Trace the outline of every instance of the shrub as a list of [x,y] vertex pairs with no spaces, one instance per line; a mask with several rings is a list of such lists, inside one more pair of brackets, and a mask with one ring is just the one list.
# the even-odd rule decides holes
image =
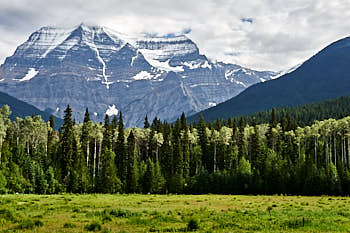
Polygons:
[[128,218],[135,215],[136,214],[128,210],[118,209],[108,209],[110,210],[105,210],[105,212],[106,212],[113,216],[118,217],[123,217]]
[[85,226],[85,229],[89,231],[100,231],[102,228],[102,224],[100,222],[94,221],[96,222],[93,222]]
[[199,224],[198,220],[194,219],[192,219],[188,222],[187,226],[187,230],[190,231],[194,231],[199,229]]
[[33,229],[35,227],[41,227],[45,224],[40,220],[36,220],[34,221],[30,219],[26,219],[28,220],[25,220],[16,227],[19,229]]
[[72,228],[76,227],[76,225],[72,223],[68,223],[70,222],[66,223],[65,223],[63,227],[66,228]]
[[11,210],[5,209],[0,209],[0,218],[2,218],[8,221],[14,222],[15,220],[16,222],[16,219],[14,215]]

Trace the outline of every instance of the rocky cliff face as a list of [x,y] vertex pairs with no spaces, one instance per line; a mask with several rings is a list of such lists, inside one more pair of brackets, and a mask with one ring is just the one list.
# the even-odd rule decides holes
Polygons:
[[70,29],[63,29],[48,27],[44,27],[33,33],[26,42],[19,46],[11,57],[8,57],[0,68],[0,90],[37,107],[42,110],[49,111],[58,116],[63,118],[65,108],[68,104],[72,107],[75,120],[82,121],[86,107],[88,107],[93,119],[102,121],[106,113],[111,115],[117,114],[118,110],[123,112],[127,126],[141,126],[146,113],[151,120],[156,116],[161,119],[171,121],[178,117],[181,113],[192,114],[222,102],[236,95],[252,84],[270,79],[276,74],[272,72],[259,72],[244,68],[234,64],[214,63],[201,54],[195,43],[185,36],[167,37],[136,37],[124,35],[106,28],[81,24],[77,27]]

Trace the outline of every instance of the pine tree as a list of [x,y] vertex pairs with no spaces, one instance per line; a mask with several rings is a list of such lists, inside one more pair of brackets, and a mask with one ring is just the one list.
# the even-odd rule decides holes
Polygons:
[[154,176],[153,189],[153,193],[159,194],[163,194],[165,191],[165,179],[163,175],[162,174],[160,166],[159,161],[156,161],[154,165]]
[[[92,169],[93,163],[93,154],[89,152],[91,151],[90,146],[92,135],[91,136],[93,129],[92,131],[93,124],[91,120],[90,121],[90,116],[88,110],[88,108],[86,108],[83,124],[82,128],[81,143],[82,154],[81,155],[85,158],[81,161],[84,161],[84,165],[86,166],[86,174],[87,180],[86,182],[92,185],[92,182],[93,174],[88,171],[94,170]],[[84,192],[87,190],[81,190]]]
[[57,193],[58,189],[58,182],[55,178],[54,169],[50,166],[46,172],[46,178],[48,186],[47,191],[48,194],[52,194]]
[[146,170],[143,179],[143,193],[153,193],[154,189],[154,181],[155,183],[154,174],[154,165],[151,159],[149,157],[146,164]]
[[204,167],[207,171],[211,171],[212,170],[211,161],[209,150],[209,142],[206,130],[207,129],[205,121],[202,115],[200,115],[199,127],[198,131],[199,137],[199,141],[202,153],[202,159]]
[[151,158],[154,162],[156,159],[156,148],[157,146],[155,140],[154,141],[155,132],[153,128],[152,127],[148,138],[148,150],[147,154],[149,158]]
[[86,159],[86,157],[82,151],[79,142],[76,142],[75,151],[74,169],[76,181],[75,188],[74,192],[81,193],[85,193],[88,189],[88,174],[85,157]]
[[116,158],[115,163],[117,167],[118,175],[123,185],[124,190],[125,188],[126,181],[127,175],[127,153],[125,145],[125,138],[124,127],[122,113],[121,111],[119,117],[118,131],[118,135],[116,145]]
[[69,192],[70,192],[72,187],[69,187],[70,181],[72,177],[73,170],[74,152],[74,143],[75,143],[73,130],[72,111],[69,105],[68,105],[65,111],[64,122],[63,126],[61,128],[62,133],[62,137],[60,142],[61,148],[60,166],[61,174],[61,181],[64,185],[64,188]]
[[118,127],[118,121],[116,115],[114,115],[110,126],[111,133],[112,145],[112,150],[115,151],[116,151],[116,138]]
[[104,193],[114,193],[121,192],[121,182],[117,176],[117,172],[116,167],[114,162],[115,158],[115,154],[114,153],[111,149],[108,149],[103,153],[102,158],[102,166],[101,171],[99,174],[98,181],[99,179],[98,186],[98,191]]
[[247,156],[247,152],[245,138],[245,134],[244,132],[245,128],[245,124],[243,118],[241,118],[239,124],[238,142],[238,157],[239,161],[242,157],[246,157]]
[[138,168],[137,153],[135,139],[133,132],[132,130],[127,140],[128,146],[128,157],[127,164],[128,162],[127,173],[127,179],[126,181],[127,187],[126,191],[129,193],[135,193],[137,192],[138,184]]
[[181,121],[177,120],[173,129],[172,146],[173,154],[172,152],[173,158],[173,166],[174,172],[171,176],[171,181],[170,179],[169,191],[173,193],[182,193],[183,189],[184,182],[183,175],[183,155],[181,143],[180,126],[180,122]]
[[258,132],[258,126],[256,125],[254,125],[254,132],[251,136],[251,162],[253,166],[253,167],[257,167],[260,171],[261,172],[263,172],[263,169],[265,161],[264,154],[263,156],[262,144],[259,133]]
[[184,113],[182,113],[181,118],[181,129],[183,134],[181,140],[183,156],[183,176],[186,180],[189,176],[190,170],[190,158],[189,139],[189,131],[186,118]]
[[53,130],[55,127],[55,120],[53,115],[50,115],[49,121],[49,125]]
[[277,139],[275,133],[274,134],[274,129],[277,125],[275,109],[272,109],[271,114],[271,120],[269,126],[269,128],[267,134],[268,147],[273,150],[276,150]]
[[109,116],[106,113],[104,123],[104,129],[102,145],[102,152],[103,152],[112,148],[112,134],[110,122]]
[[147,114],[146,114],[144,122],[144,129],[146,129],[150,127],[150,124],[149,123]]
[[170,125],[166,123],[165,123],[163,127],[163,137],[164,141],[162,145],[161,146],[160,151],[159,162],[166,180],[167,185],[167,189],[169,190],[170,182],[169,182],[171,178],[174,173],[173,159],[172,142],[172,129]]

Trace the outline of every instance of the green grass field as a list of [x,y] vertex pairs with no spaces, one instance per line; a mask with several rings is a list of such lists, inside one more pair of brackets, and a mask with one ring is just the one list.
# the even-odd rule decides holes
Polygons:
[[330,197],[326,196],[316,197],[290,196],[243,196],[221,195],[100,195],[0,195],[0,232],[86,232],[90,231],[107,232],[183,232],[187,231],[200,232],[349,232],[350,226],[350,197]]

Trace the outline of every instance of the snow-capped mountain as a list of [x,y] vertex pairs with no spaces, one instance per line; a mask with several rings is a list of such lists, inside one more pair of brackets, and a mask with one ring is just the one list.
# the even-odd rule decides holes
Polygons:
[[127,126],[142,125],[146,113],[150,119],[156,116],[163,120],[173,120],[183,112],[191,114],[215,105],[235,96],[248,87],[253,84],[271,79],[277,73],[271,72],[259,72],[236,65],[210,61],[205,55],[201,55],[196,44],[185,35],[169,37],[162,37],[132,36],[123,34],[104,27],[81,25],[70,29],[63,29],[51,27],[44,27],[33,33],[26,42],[19,46],[11,57],[8,57],[0,68],[0,90],[31,104],[42,110],[50,111],[61,118],[64,114],[64,110],[68,104],[72,107],[75,121],[82,121],[84,110],[88,107],[93,119],[101,121],[106,113],[112,115],[122,111],[124,115]]

